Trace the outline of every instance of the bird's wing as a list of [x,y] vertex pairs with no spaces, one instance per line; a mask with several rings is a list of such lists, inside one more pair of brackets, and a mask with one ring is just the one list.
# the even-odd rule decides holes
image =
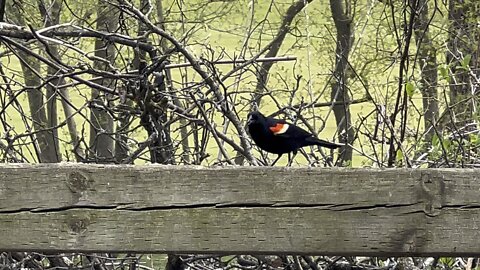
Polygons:
[[273,134],[273,135],[286,138],[305,138],[311,136],[311,134],[299,127],[289,123],[283,120],[276,120],[276,118],[274,122],[273,120],[269,125],[269,129]]
[[279,122],[273,123],[273,124],[269,126],[269,130],[275,135],[279,135],[284,134],[286,133],[290,126],[288,123],[281,121],[277,121]]

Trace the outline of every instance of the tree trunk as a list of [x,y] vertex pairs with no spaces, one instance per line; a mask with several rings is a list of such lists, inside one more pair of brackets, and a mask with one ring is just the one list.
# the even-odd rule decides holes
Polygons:
[[[115,158],[117,163],[121,163],[128,158],[128,142],[129,134],[126,133],[128,129],[130,123],[131,115],[129,112],[119,113],[116,133],[115,150]],[[141,68],[141,62],[146,63],[146,53],[139,49],[135,49],[134,53],[134,57],[132,65],[133,69],[137,70],[137,74],[140,74]],[[141,37],[145,34],[146,30],[142,23],[138,23],[137,32],[137,36]],[[128,85],[125,91],[127,93],[122,93],[124,96],[128,93],[133,93],[137,94],[143,91],[136,92],[135,85]],[[150,6],[148,2],[144,0],[141,0],[140,5],[141,6],[140,10],[144,12],[149,9]],[[121,102],[129,106],[133,106],[133,101],[129,99],[122,98]],[[145,42],[148,40],[144,37],[139,39],[139,42]],[[136,100],[143,101],[143,99],[138,96]],[[126,28],[125,31],[129,31]]]
[[[180,131],[182,151],[181,157],[181,161],[186,164],[190,164],[191,160],[190,159],[191,150],[190,152],[188,129],[189,123],[185,118],[180,118],[179,122],[180,126],[179,131]],[[178,97],[177,93],[178,92],[171,88],[172,82],[172,77],[170,69],[165,69],[165,79],[164,83],[169,95],[172,99],[173,103],[180,108],[184,108],[189,105],[183,105]],[[156,8],[158,20],[159,27],[164,30],[166,29],[162,0],[157,0],[157,8]],[[165,52],[169,49],[167,41],[164,39],[162,39],[160,44],[163,52]],[[183,101],[188,103],[188,100]]]
[[[334,105],[333,109],[337,125],[339,141],[342,143],[348,143],[350,146],[353,142],[354,136],[354,131],[351,125],[351,116],[349,106],[350,99],[347,86],[347,76],[346,72],[348,67],[348,60],[349,54],[353,40],[352,19],[348,13],[350,9],[348,0],[344,2],[347,6],[343,6],[343,1],[334,0],[330,0],[330,6],[337,33],[336,40],[336,57],[333,75],[334,79],[334,83],[332,84],[331,101],[334,102],[341,102],[341,105]],[[343,166],[351,164],[353,152],[351,147],[347,145],[340,148],[340,153],[338,165]]]
[[449,0],[449,17],[450,23],[446,57],[450,70],[450,105],[453,105],[453,117],[454,123],[461,127],[465,126],[468,123],[474,121],[474,115],[477,109],[475,98],[477,85],[474,76],[478,77],[480,73],[478,69],[479,65],[480,37],[480,28],[478,28],[478,14],[480,14],[480,6],[477,1],[471,0]]
[[57,151],[58,147],[58,139],[49,127],[49,124],[46,113],[44,100],[44,95],[41,89],[37,87],[41,84],[40,79],[38,76],[40,69],[40,64],[38,60],[24,53],[19,52],[20,57],[24,60],[21,65],[25,80],[25,85],[29,88],[27,92],[28,99],[31,116],[35,133],[36,142],[38,146],[38,154],[39,162],[44,163],[55,163],[60,161],[60,153]]
[[[162,70],[153,71],[153,84],[150,83],[147,78],[143,79],[139,85],[139,90],[135,93],[138,106],[142,109],[141,124],[147,132],[149,140],[150,160],[153,163],[168,164],[175,164],[173,143],[170,136],[170,125],[164,125],[168,120],[167,109],[168,95],[166,91],[165,77]],[[139,74],[145,74],[147,65],[146,56],[145,52],[140,51],[136,51],[134,65],[138,70]],[[140,11],[149,10],[151,6],[149,1],[145,0],[140,0]],[[148,30],[141,22],[138,29],[139,33],[143,33]]]
[[[289,32],[291,23],[298,13],[302,11],[305,6],[314,0],[298,0],[290,6],[287,11],[283,19],[275,37],[269,44],[267,54],[266,52],[265,57],[275,57],[278,53],[283,42],[288,32]],[[269,72],[269,71],[275,62],[273,61],[262,62],[257,75],[257,80],[252,106],[256,106],[259,107],[262,99]]]
[[3,22],[4,20],[6,1],[8,0],[0,0],[0,22]]
[[[425,140],[429,145],[435,132],[432,126],[436,125],[439,114],[439,110],[437,90],[437,70],[437,63],[436,50],[430,35],[429,27],[428,0],[410,0],[412,6],[417,6],[417,12],[418,14],[416,22],[414,24],[414,34],[416,41],[418,59],[417,63],[420,70],[420,82],[419,89],[422,95],[423,107],[424,114]],[[413,1],[418,1],[417,5],[412,4]]]
[[[91,123],[90,130],[90,147],[89,152],[90,158],[99,163],[108,163],[114,161],[114,127],[113,119],[103,107],[107,106],[109,102],[109,95],[92,88],[91,99],[92,105],[90,119]],[[97,4],[97,24],[96,29],[99,31],[115,32],[118,24],[118,10],[113,8],[103,0],[99,0]],[[106,60],[108,63],[99,60],[94,61],[94,68],[100,70],[110,70],[109,65],[114,63],[115,57],[115,47],[104,40],[95,39],[95,56]],[[96,82],[107,87],[115,88],[115,80],[104,78]]]
[[[84,156],[83,149],[80,145],[80,140],[75,120],[73,117],[75,113],[75,108],[72,107],[72,103],[69,94],[69,90],[65,88],[58,89],[57,86],[65,84],[66,82],[63,77],[52,79],[51,84],[47,84],[47,116],[49,124],[52,127],[56,126],[58,121],[57,120],[58,115],[57,106],[57,97],[60,96],[61,102],[68,128],[72,146],[76,161],[80,162],[84,160]],[[62,0],[55,0],[47,6],[45,6],[46,2],[39,2],[39,6],[40,12],[45,19],[47,27],[57,25],[60,20],[60,14],[62,10]],[[58,45],[54,44],[49,44],[49,49],[52,56],[57,59],[61,60],[61,56],[58,49]],[[53,76],[57,74],[58,70],[48,65],[47,70],[49,76]],[[54,129],[55,137],[58,133],[58,129]]]
[[[39,162],[44,163],[55,163],[61,160],[59,151],[58,150],[58,138],[49,123],[45,106],[44,94],[39,86],[41,85],[40,74],[40,62],[35,58],[30,56],[22,51],[18,51],[19,58],[24,78],[25,86],[28,88],[27,93],[31,117],[35,133],[33,137],[35,141],[34,142]],[[19,25],[25,25],[25,21],[17,6],[11,6],[10,9]],[[11,5],[16,4],[12,2]]]
[[79,135],[76,123],[74,116],[77,110],[73,107],[68,88],[63,88],[59,90],[61,102],[64,113],[65,118],[67,122],[67,125],[71,141],[72,150],[75,156],[76,162],[81,162],[85,161],[85,151],[81,143],[81,138]]
[[[64,84],[65,80],[55,78],[50,83],[46,85],[46,91],[47,119],[48,127],[56,127],[58,124],[57,99],[57,91],[56,87],[60,84]],[[50,3],[48,8],[45,6],[46,2],[39,2],[39,6],[40,12],[45,21],[47,27],[59,24],[60,13],[62,5],[62,1],[55,0],[51,3]],[[58,51],[58,46],[54,44],[49,45],[49,49],[52,56],[60,60],[60,55]],[[48,76],[54,76],[58,71],[57,69],[51,66],[47,66],[47,72]],[[53,128],[51,131],[54,137],[58,139],[58,128]],[[60,153],[59,145],[58,143],[54,145],[56,153]],[[61,155],[59,155],[59,160],[61,160]]]

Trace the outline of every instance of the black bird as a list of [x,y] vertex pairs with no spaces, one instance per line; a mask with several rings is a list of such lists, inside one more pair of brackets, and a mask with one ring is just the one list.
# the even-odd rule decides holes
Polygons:
[[305,146],[317,145],[323,147],[334,149],[341,147],[342,145],[319,139],[303,129],[295,125],[282,120],[264,116],[263,114],[258,111],[253,111],[248,114],[247,127],[248,125],[248,132],[257,146],[265,151],[279,155],[272,165],[273,166],[278,161],[283,154],[288,153],[290,158],[290,153],[296,154],[298,149]]

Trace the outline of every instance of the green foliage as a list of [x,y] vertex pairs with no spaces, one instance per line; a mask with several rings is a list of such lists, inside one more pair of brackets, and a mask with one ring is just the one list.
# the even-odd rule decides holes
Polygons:
[[[197,57],[209,60],[235,58],[248,58],[256,54],[269,43],[276,34],[286,11],[294,1],[187,1],[163,0],[166,31],[178,39]],[[337,81],[330,76],[335,63],[335,28],[329,6],[313,2],[293,20],[284,44],[280,48],[279,55],[297,56],[297,62],[278,62],[273,65],[265,86],[267,94],[262,110],[272,112],[284,106],[314,102],[323,103],[330,101],[330,85]],[[349,59],[348,80],[345,85],[354,100],[367,96],[379,104],[386,104],[386,111],[391,114],[398,87],[399,74],[397,37],[403,30],[388,23],[393,15],[396,21],[403,23],[404,17],[400,11],[405,7],[403,2],[393,2],[386,6],[384,2],[352,1],[351,6],[355,35],[355,39]],[[426,43],[421,46],[433,46],[437,57],[439,79],[438,90],[445,91],[448,98],[450,84],[456,83],[450,71],[456,68],[468,70],[475,58],[473,53],[466,52],[452,64],[446,63],[445,45],[449,37],[449,18],[440,14],[448,14],[448,6],[439,5],[438,12],[429,11],[430,24],[435,26],[428,29],[428,35],[434,37],[431,44]],[[407,130],[403,151],[399,150],[395,154],[396,161],[401,162],[411,154],[411,145],[418,147],[424,139],[412,134],[422,134],[423,124],[418,122],[423,111],[422,96],[424,87],[418,74],[422,68],[415,67],[424,60],[407,62],[404,91],[410,102],[402,107],[408,109]],[[97,0],[76,1],[66,0],[61,15],[61,22],[85,28],[95,28]],[[248,100],[256,82],[256,67],[248,70],[242,78],[229,79],[224,82],[240,116],[244,113],[243,109],[250,107],[241,100]],[[302,113],[320,134],[324,138],[332,138],[337,135],[336,124],[330,112],[331,108],[322,106],[314,109],[302,108]],[[91,66],[95,38],[64,39],[86,53],[81,53],[59,46],[64,64],[75,66],[79,63]],[[373,102],[351,105],[352,122],[360,124],[359,134],[370,134],[376,128]],[[379,159],[377,163],[358,154],[348,166],[376,165],[382,163],[384,158],[381,154],[372,155],[374,147],[376,153],[386,153],[389,147],[377,136],[378,141],[361,145],[364,153]],[[26,23],[33,24],[34,28],[43,28],[43,20],[40,16],[36,2],[27,0],[20,10]],[[441,157],[444,149],[451,152],[457,149],[459,142],[434,135],[432,139],[433,150],[430,156]],[[117,46],[118,54],[114,66],[123,73],[134,58],[134,47]],[[192,72],[188,68],[171,70],[174,89],[184,89],[182,83],[198,81],[198,77],[191,76]],[[89,95],[89,87],[80,85],[70,90],[72,101],[79,108],[85,105]],[[119,34],[135,37],[139,22],[132,16],[123,16]],[[20,80],[12,75],[19,69],[18,61],[12,57],[2,61],[10,72],[6,76]],[[17,133],[24,133],[22,118],[9,107]],[[61,132],[62,148],[72,148],[69,144],[68,132],[65,126]],[[479,140],[476,135],[471,135],[461,143],[477,145]],[[131,135],[138,142],[146,139],[144,132],[136,131]],[[218,65],[218,74],[224,74],[231,70],[233,66]],[[298,74],[303,76],[297,92],[293,96],[292,91],[296,86],[295,78]],[[160,37],[151,33],[147,36],[154,45],[160,44]],[[186,61],[176,53],[169,59],[173,63]],[[153,8],[148,17],[156,24],[158,19]],[[411,55],[415,54],[420,46],[412,40]],[[359,148],[359,141],[366,142],[364,135],[360,135],[353,146]],[[227,134],[233,138],[237,135],[233,129],[226,129]],[[468,19],[476,19],[477,13],[468,13]],[[439,106],[444,106],[446,101],[439,95]],[[80,115],[74,115],[79,125],[83,122]],[[395,8],[395,13],[385,12],[385,8]],[[83,107],[82,113],[88,116],[88,107]],[[189,107],[188,98],[182,101],[184,106]],[[131,149],[136,149],[135,141],[130,141]],[[139,7],[141,1],[135,0],[132,4]],[[211,154],[218,150],[214,147],[209,147]],[[213,118],[220,121],[219,112]],[[391,136],[388,132],[379,136]],[[92,77],[81,75],[85,80]],[[246,95],[233,93],[237,91]]]
[[467,54],[460,62],[461,66],[462,69],[467,70],[469,69],[469,66],[472,56],[471,54]]
[[431,147],[428,156],[430,161],[446,160],[457,163],[468,162],[468,158],[466,158],[472,150],[476,151],[480,145],[480,135],[477,133],[471,133],[465,136],[456,136],[454,137],[450,135],[441,133],[442,134],[433,134],[431,141]]
[[439,145],[440,140],[439,139],[438,135],[435,133],[432,137],[432,145],[435,146]]
[[450,75],[449,74],[449,66],[447,65],[441,65],[440,67],[439,65],[440,74],[442,78],[443,79],[448,83],[450,83],[451,79]]
[[453,267],[455,262],[455,258],[449,257],[442,257],[439,259],[439,263],[444,265],[450,268],[452,268]]
[[405,87],[407,95],[408,95],[408,97],[412,98],[415,92],[416,88],[413,82],[411,81],[409,81],[406,83],[406,87]]
[[470,133],[469,136],[469,142],[471,143],[472,147],[478,147],[480,144],[480,134],[476,133]]
[[396,160],[397,164],[400,164],[403,160],[404,157],[403,152],[401,149],[397,149],[396,154]]

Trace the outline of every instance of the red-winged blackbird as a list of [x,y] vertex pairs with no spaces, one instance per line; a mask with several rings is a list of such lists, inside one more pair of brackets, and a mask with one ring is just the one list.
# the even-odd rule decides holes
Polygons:
[[249,112],[247,122],[248,128],[248,132],[257,146],[265,151],[279,155],[277,159],[273,162],[272,166],[278,161],[283,154],[288,153],[290,157],[291,151],[295,156],[298,149],[305,146],[317,145],[323,147],[333,149],[343,146],[341,145],[316,138],[310,133],[295,125],[282,120],[264,116],[263,114],[257,111]]

